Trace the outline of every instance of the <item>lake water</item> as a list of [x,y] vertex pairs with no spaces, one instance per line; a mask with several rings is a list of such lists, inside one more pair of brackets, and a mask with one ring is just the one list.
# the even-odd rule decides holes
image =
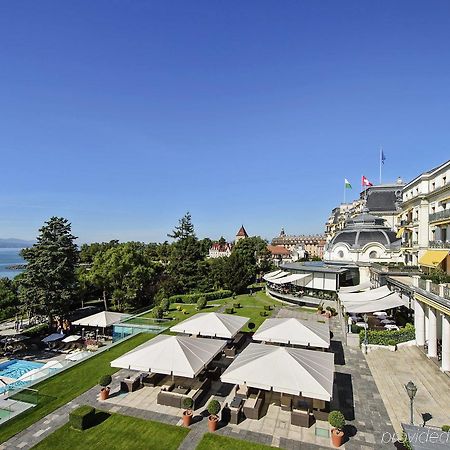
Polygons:
[[7,266],[17,264],[22,264],[26,261],[20,256],[21,249],[17,248],[0,248],[0,277],[14,278],[16,276],[22,271],[18,270],[7,269]]

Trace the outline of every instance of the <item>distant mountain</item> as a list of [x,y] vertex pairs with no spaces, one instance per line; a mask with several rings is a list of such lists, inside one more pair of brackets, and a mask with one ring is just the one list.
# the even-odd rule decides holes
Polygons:
[[33,242],[14,238],[1,239],[0,237],[0,248],[20,248],[29,247],[33,245]]

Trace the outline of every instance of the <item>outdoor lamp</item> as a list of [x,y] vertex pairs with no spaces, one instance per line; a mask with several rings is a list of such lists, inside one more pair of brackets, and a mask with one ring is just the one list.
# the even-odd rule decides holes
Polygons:
[[368,317],[366,313],[363,316],[364,324],[365,322],[364,333],[364,340],[365,350],[365,354],[367,354],[368,337],[367,336],[368,321]]
[[413,406],[414,398],[417,392],[417,386],[411,381],[409,381],[405,386],[405,388],[410,399],[410,422],[412,426],[414,424],[413,417]]

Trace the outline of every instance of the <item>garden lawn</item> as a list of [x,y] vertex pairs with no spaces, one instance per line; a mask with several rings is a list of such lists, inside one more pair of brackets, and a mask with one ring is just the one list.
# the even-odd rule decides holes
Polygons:
[[137,450],[148,450],[153,449],[176,450],[189,432],[186,428],[155,422],[123,415],[99,412],[95,414],[101,417],[102,421],[93,427],[83,431],[73,430],[68,423],[57,430],[32,448],[38,450],[52,450],[62,448],[74,450],[126,450],[130,449]]
[[273,449],[274,447],[264,445],[251,442],[228,437],[216,434],[206,433],[196,448],[196,450],[237,450],[235,449],[244,450],[262,450]]
[[32,387],[39,391],[39,402],[35,407],[28,410],[22,414],[0,426],[0,442],[4,442],[16,434],[20,432],[39,420],[83,393],[97,384],[101,375],[112,374],[120,369],[110,367],[110,362],[141,344],[154,337],[154,334],[142,333],[132,337],[125,341],[83,362]]
[[[234,308],[234,314],[245,317],[249,317],[250,319],[246,326],[242,329],[244,332],[255,331],[259,328],[263,321],[272,316],[274,307],[283,305],[282,303],[269,297],[263,291],[258,291],[251,296],[246,294],[237,296],[235,299],[225,299],[227,303],[227,307],[232,307],[234,303],[240,303],[241,307],[239,308]],[[271,310],[267,311],[267,316],[261,316],[261,313],[265,311],[263,307],[268,305],[271,306]],[[255,327],[251,330],[248,327],[248,323],[254,323]]]

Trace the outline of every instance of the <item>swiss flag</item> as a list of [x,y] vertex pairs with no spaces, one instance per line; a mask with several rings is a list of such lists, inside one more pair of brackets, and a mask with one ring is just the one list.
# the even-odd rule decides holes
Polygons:
[[362,179],[362,186],[373,186],[373,185],[363,174]]

